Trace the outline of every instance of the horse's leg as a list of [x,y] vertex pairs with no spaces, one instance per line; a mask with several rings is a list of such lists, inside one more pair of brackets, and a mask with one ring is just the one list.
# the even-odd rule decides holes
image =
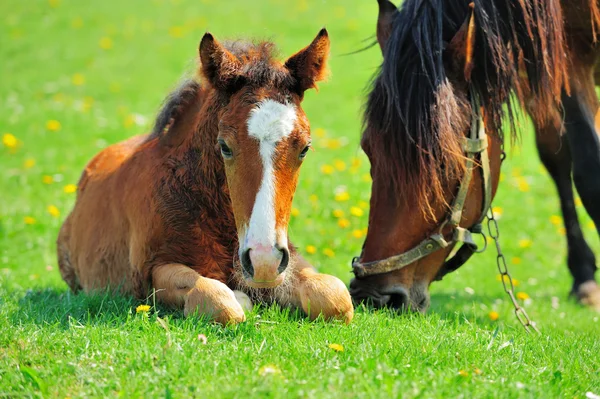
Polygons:
[[[600,228],[600,143],[595,125],[595,116],[600,108],[594,85],[593,77],[591,73],[579,76],[578,84],[572,91],[571,96],[563,94],[564,119],[566,130],[566,134],[571,152],[573,163],[573,179],[584,206],[598,228]],[[600,311],[600,288],[593,277],[596,269],[595,264],[589,264],[576,278],[573,290],[581,302]]]
[[153,287],[156,291],[156,296],[159,301],[167,305],[184,309],[185,317],[196,313],[207,316],[213,320],[223,325],[239,323],[245,320],[245,314],[233,291],[220,281],[203,277],[189,267],[179,264],[164,264],[154,268],[152,272]]
[[296,263],[291,271],[294,274],[291,277],[292,285],[290,294],[277,300],[283,305],[290,304],[302,308],[312,321],[320,315],[322,315],[327,320],[334,319],[338,319],[342,320],[346,323],[350,323],[354,314],[353,306],[349,292],[344,283],[339,279],[331,275],[319,273],[303,258],[296,253],[295,260]]
[[572,293],[578,295],[581,285],[594,280],[595,264],[595,256],[583,236],[574,202],[574,195],[571,176],[572,170],[572,159],[568,140],[564,135],[561,139],[558,129],[551,126],[536,126],[536,142],[541,161],[547,169],[555,184],[559,195],[566,233],[568,248],[568,256],[567,260],[569,269],[574,279]]

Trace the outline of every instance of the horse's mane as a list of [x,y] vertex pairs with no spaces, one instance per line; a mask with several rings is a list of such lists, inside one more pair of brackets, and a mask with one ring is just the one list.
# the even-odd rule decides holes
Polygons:
[[[266,41],[258,42],[252,42],[241,40],[224,42],[223,46],[242,63],[242,68],[236,81],[232,83],[231,91],[235,91],[243,86],[262,87],[292,87],[294,83],[288,70],[276,59],[277,53],[276,46],[271,42]],[[176,89],[167,96],[158,114],[151,134],[150,139],[160,136],[182,116],[199,93],[201,89],[201,75],[198,70],[195,77],[183,80]]]
[[[384,50],[384,60],[379,72],[373,81],[366,107],[363,140],[375,168],[385,177],[391,195],[419,207],[431,215],[433,201],[443,201],[445,188],[463,174],[464,158],[460,143],[470,124],[470,108],[467,81],[449,69],[448,44],[471,14],[470,0],[406,0],[393,18],[392,32]],[[475,42],[471,80],[472,91],[484,108],[486,115],[487,129],[500,135],[501,121],[507,112],[512,124],[513,112],[510,93],[514,92],[521,101],[530,94],[540,106],[538,110],[558,103],[566,71],[562,16],[559,0],[474,0]]]

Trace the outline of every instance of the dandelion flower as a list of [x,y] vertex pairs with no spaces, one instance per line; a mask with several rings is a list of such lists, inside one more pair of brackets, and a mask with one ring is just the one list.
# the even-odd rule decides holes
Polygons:
[[170,27],[168,32],[170,37],[176,38],[180,38],[184,36],[184,32],[182,27],[178,26],[174,26]]
[[477,368],[474,368],[473,372],[475,373],[473,374],[480,375],[483,373],[481,369]]
[[521,264],[522,261],[520,257],[514,257],[511,259],[511,263],[516,265]]
[[261,367],[258,372],[260,376],[264,377],[269,375],[273,375],[280,374],[281,372],[279,368],[277,366],[270,364],[271,365],[266,365]]
[[76,17],[72,19],[71,23],[71,27],[75,29],[81,29],[79,28],[83,27],[83,19],[80,17]]
[[492,211],[494,218],[499,219],[500,219],[503,213],[503,209],[500,207],[494,207],[493,206]]
[[136,313],[146,313],[150,310],[151,306],[149,305],[140,305],[136,307]]
[[494,311],[490,311],[488,314],[489,319],[493,321],[495,321],[499,319],[499,315],[498,312]]
[[291,209],[291,215],[295,217],[296,217],[300,215],[300,211],[299,209],[294,207],[294,208]]
[[326,164],[321,166],[321,171],[322,173],[327,175],[332,174],[335,170],[333,166]]
[[36,163],[35,159],[31,158],[27,158],[24,163],[24,167],[27,169],[32,168]]
[[561,227],[557,230],[558,232],[558,234],[563,236],[566,235],[566,229],[565,227]]
[[346,228],[350,226],[350,221],[344,218],[340,218],[338,221],[338,226],[341,228]]
[[348,192],[344,191],[340,192],[335,194],[335,201],[340,202],[348,201],[350,198],[350,196]]
[[344,171],[346,168],[346,164],[344,161],[340,160],[335,160],[334,163],[334,167],[339,171]]
[[330,248],[326,248],[323,250],[323,254],[328,257],[333,257],[335,256],[335,252],[331,249]]
[[321,128],[318,128],[314,130],[314,135],[319,138],[321,138],[325,137],[326,133],[325,129]]
[[50,120],[46,122],[46,129],[50,131],[59,131],[61,128],[61,124],[59,121],[55,120]]
[[350,208],[350,214],[357,217],[360,217],[364,215],[364,211],[359,207],[354,206]]
[[467,372],[464,370],[459,370],[458,373],[459,376],[463,377],[467,377],[469,376],[468,372]]
[[332,343],[328,345],[329,348],[337,352],[342,352],[344,351],[344,347],[340,344],[334,343]]
[[365,182],[369,183],[372,182],[372,179],[369,173],[366,173],[362,175],[362,181]]
[[49,175],[44,175],[42,179],[42,182],[45,184],[52,184],[54,181],[53,177]]
[[530,187],[528,183],[525,178],[520,178],[518,179],[518,183],[517,185],[519,190],[523,192],[528,192],[530,189]]
[[318,196],[314,194],[313,194],[309,196],[309,200],[314,203],[316,203],[318,200]]
[[77,189],[77,186],[73,184],[69,184],[65,186],[64,185],[63,191],[68,194],[73,193],[75,193]]
[[362,209],[364,210],[368,209],[369,205],[370,204],[366,201],[362,201],[362,200],[358,202],[358,206]]
[[354,238],[361,238],[365,235],[364,234],[363,230],[357,229],[355,230],[353,230],[352,235]]
[[84,75],[80,73],[77,73],[72,76],[72,81],[73,85],[78,86],[80,86],[84,84],[85,83],[85,79]]
[[550,217],[550,221],[553,225],[557,226],[561,224],[562,222],[562,217],[561,217],[557,215],[553,215]]
[[574,203],[576,207],[580,207],[582,206],[582,202],[580,198],[578,196],[576,199],[575,197]]
[[99,46],[104,50],[108,50],[112,48],[113,46],[113,42],[111,38],[109,37],[102,37],[99,42]]
[[334,209],[332,213],[335,218],[342,218],[344,215],[344,211],[340,209]]
[[530,298],[530,297],[527,293],[523,292],[518,292],[516,296],[516,298],[524,301]]
[[60,216],[60,212],[58,208],[54,205],[49,205],[48,204],[47,209],[48,212],[51,216],[56,217]]
[[519,241],[519,247],[522,248],[527,248],[531,247],[532,243],[532,240],[528,239],[522,239],[520,240]]
[[315,254],[317,250],[315,246],[311,245],[307,245],[306,250],[307,253],[310,254]]
[[36,224],[34,223],[36,222],[35,218],[29,216],[25,216],[24,219],[24,223],[28,225]]
[[9,133],[5,133],[2,138],[3,145],[10,149],[13,149],[17,147],[18,143],[18,141],[15,136]]

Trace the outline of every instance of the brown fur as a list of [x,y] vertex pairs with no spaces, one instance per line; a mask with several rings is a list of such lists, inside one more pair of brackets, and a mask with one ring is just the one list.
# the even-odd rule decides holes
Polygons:
[[[246,284],[237,261],[237,230],[247,223],[261,178],[258,144],[248,136],[246,122],[253,105],[264,98],[293,103],[299,111],[297,127],[286,142],[278,144],[277,183],[277,221],[286,228],[300,164],[297,156],[309,139],[308,122],[300,107],[303,90],[313,87],[323,76],[329,43],[326,31],[321,31],[312,44],[292,57],[285,66],[273,57],[274,46],[270,43],[251,44],[236,41],[222,46],[209,34],[204,35],[200,47],[202,85],[193,80],[185,82],[167,101],[150,135],[135,137],[109,147],[98,154],[86,167],[81,178],[75,207],[62,226],[57,243],[58,258],[62,276],[73,291],[83,290],[87,292],[109,288],[144,299],[154,287],[159,302],[183,309],[186,315],[200,313],[222,324],[241,322],[246,318],[231,289],[241,289],[257,300],[273,300],[301,307],[306,301],[315,303],[310,314],[311,318],[321,312],[327,317],[339,317],[348,322],[352,319],[352,305],[347,291],[341,282],[325,290],[303,289],[305,283],[315,288],[319,281],[338,279],[313,272],[306,274],[313,268],[292,250],[292,260],[281,287],[268,290],[253,290]],[[234,154],[239,154],[234,163],[222,158],[216,138],[227,140]]]

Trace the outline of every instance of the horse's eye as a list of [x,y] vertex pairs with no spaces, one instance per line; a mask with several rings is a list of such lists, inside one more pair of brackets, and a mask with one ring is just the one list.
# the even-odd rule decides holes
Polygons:
[[233,157],[233,154],[231,150],[224,141],[220,140],[219,141],[218,143],[221,151],[221,153],[224,158],[229,159]]
[[304,159],[307,154],[308,151],[310,147],[310,145],[307,145],[302,151],[299,156],[299,159],[302,160]]

